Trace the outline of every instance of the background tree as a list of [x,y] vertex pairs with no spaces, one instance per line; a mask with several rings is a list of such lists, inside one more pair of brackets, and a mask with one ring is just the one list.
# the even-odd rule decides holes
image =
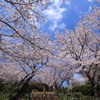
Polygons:
[[[42,34],[40,37],[40,33],[41,33],[38,29],[38,22],[42,22],[44,20],[42,16],[41,17],[40,9],[41,7],[46,6],[47,1],[41,1],[27,0],[29,1],[23,0],[13,0],[15,1],[9,0],[1,0],[0,3],[0,54],[1,52],[0,59],[0,66],[2,69],[0,71],[4,77],[4,74],[6,77],[9,73],[10,78],[9,81],[13,78],[10,77],[14,77],[15,79],[14,75],[16,74],[16,77],[18,77],[20,72],[21,73],[24,73],[24,75],[22,74],[22,80],[21,78],[18,86],[17,89],[13,90],[11,93],[10,98],[11,96],[10,100],[16,100],[22,96],[23,96],[23,89],[25,89],[26,84],[32,79],[35,74],[35,72],[43,66],[48,60],[48,54],[49,50],[47,50],[47,45],[49,46],[51,45],[47,35],[43,37]],[[11,68],[13,69],[9,70],[7,70]],[[6,75],[5,73],[6,71]],[[8,78],[7,76],[6,78]],[[6,80],[5,78],[4,80]]]
[[100,65],[100,37],[98,33],[99,33],[100,25],[99,26],[100,20],[99,21],[100,15],[100,8],[98,7],[94,7],[94,11],[86,16],[85,18],[78,23],[78,25],[74,31],[72,31],[66,30],[66,34],[57,34],[57,39],[56,41],[60,48],[58,52],[62,54],[62,58],[63,56],[65,60],[70,59],[70,60],[74,66],[74,67],[77,71],[78,72],[86,76],[88,79],[90,83],[92,88],[95,95],[99,95],[98,91],[97,90],[98,86],[100,83]]

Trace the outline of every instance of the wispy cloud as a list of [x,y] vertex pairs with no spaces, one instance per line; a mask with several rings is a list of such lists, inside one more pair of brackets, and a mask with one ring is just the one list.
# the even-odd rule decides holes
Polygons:
[[65,0],[65,4],[68,5],[71,3],[71,0]]
[[[43,11],[43,14],[49,19],[47,20],[51,22],[51,25],[49,27],[50,30],[55,31],[59,25],[60,24],[61,24],[63,17],[64,14],[67,10],[67,8],[62,6],[62,0],[51,0],[51,4],[47,9]],[[68,0],[65,2],[67,3],[65,4],[69,4],[69,0]],[[64,25],[63,24],[63,26],[64,26]],[[63,28],[63,27],[62,26],[62,28]],[[67,2],[68,1],[68,3]]]
[[89,12],[91,12],[92,8],[92,6],[89,7]]
[[67,26],[63,23],[62,23],[59,25],[59,29],[63,29]]
[[88,0],[88,2],[93,2],[95,0]]

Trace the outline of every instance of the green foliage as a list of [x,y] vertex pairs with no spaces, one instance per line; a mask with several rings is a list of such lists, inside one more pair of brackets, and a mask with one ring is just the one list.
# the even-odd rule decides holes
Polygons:
[[58,92],[62,94],[66,94],[68,92],[68,88],[62,87],[58,89]]
[[97,92],[98,90],[100,94],[100,83],[97,87]]
[[43,91],[44,87],[46,91],[49,91],[49,86],[47,84],[43,83],[37,83],[36,82],[28,84],[28,88],[29,90],[38,91]]
[[0,92],[0,100],[10,100],[8,98],[8,94],[3,92]]
[[[73,99],[77,100],[74,98],[82,98],[79,100],[95,100],[95,97],[91,96],[92,95],[91,90],[91,86],[88,84],[84,85],[82,85],[74,87],[71,91],[68,91],[68,88],[65,88],[63,87],[58,90],[59,91],[61,100],[73,100],[71,99],[75,100]],[[29,100],[29,99],[31,96],[31,92],[34,91],[43,91],[44,86],[47,92],[48,90],[49,92],[49,86],[47,84],[43,83],[30,83],[26,85],[25,90],[24,89],[25,94],[23,98],[23,100]],[[3,85],[5,84],[0,84],[0,100],[8,100],[8,96],[9,92],[18,86],[18,83],[13,83],[15,84],[7,84]],[[100,89],[100,86],[98,86],[98,91],[99,89],[100,91],[99,87]]]
[[[45,88],[45,90],[48,91],[49,90],[49,86],[47,84],[43,83],[30,83],[28,84],[27,84],[23,90],[24,92],[24,98],[29,98],[31,94],[32,91],[43,91],[44,86]],[[15,89],[19,88],[18,87],[18,83],[14,83],[4,84],[0,83],[0,100],[7,100],[2,98],[8,98],[9,93]],[[29,99],[24,99],[27,100]]]
[[2,91],[6,88],[5,87],[3,83],[0,83],[0,91]]
[[82,85],[74,87],[72,90],[73,93],[78,92],[80,92],[84,95],[93,95],[92,91],[91,90],[91,86],[88,84],[84,85]]

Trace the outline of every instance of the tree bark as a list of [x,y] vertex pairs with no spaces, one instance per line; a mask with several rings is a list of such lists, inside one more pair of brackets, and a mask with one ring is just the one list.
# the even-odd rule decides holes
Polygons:
[[27,79],[22,80],[16,89],[13,90],[9,95],[9,100],[21,100],[21,99],[25,94],[25,89],[27,86],[27,85],[32,78],[33,78],[34,74],[31,74],[31,75],[27,77]]

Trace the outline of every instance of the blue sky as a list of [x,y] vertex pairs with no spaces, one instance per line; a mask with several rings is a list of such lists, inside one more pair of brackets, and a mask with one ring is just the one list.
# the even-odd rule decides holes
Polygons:
[[96,4],[96,0],[65,0],[65,3],[62,2],[62,0],[51,0],[51,4],[46,8],[48,9],[43,10],[42,13],[47,19],[44,25],[42,26],[41,27],[43,32],[47,32],[51,34],[51,36],[55,36],[54,35],[53,33],[58,31],[63,32],[64,28],[66,28],[70,29],[70,30],[74,28],[79,20],[80,20],[80,16],[85,16],[85,15],[93,10],[93,6]]

